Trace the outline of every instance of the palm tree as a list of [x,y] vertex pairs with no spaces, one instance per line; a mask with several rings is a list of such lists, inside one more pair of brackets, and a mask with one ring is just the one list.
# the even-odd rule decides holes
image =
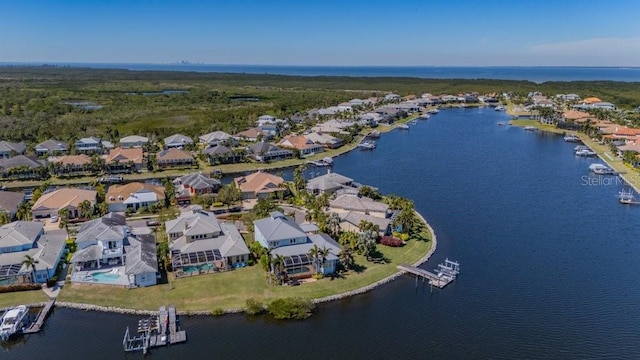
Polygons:
[[31,268],[32,269],[31,278],[31,282],[33,283],[37,282],[35,280],[36,264],[40,263],[39,262],[39,261],[32,257],[28,255],[25,255],[23,261],[22,260],[22,265],[27,268]]
[[0,225],[3,225],[9,223],[10,220],[9,217],[8,213],[5,211],[0,211]]
[[30,219],[32,217],[31,206],[30,202],[23,202],[19,204],[16,214],[16,217],[20,220],[26,221]]
[[320,249],[315,243],[314,246],[309,250],[308,254],[309,258],[311,258],[316,270],[317,273],[319,269],[318,259],[319,261],[320,253]]
[[332,212],[329,217],[327,221],[328,228],[329,228],[332,238],[336,239],[339,237],[340,229],[340,224],[341,220],[339,215],[337,213],[333,212]]
[[284,268],[284,257],[281,255],[277,255],[273,257],[271,262],[272,266],[272,271],[275,275],[277,279],[281,282],[284,274],[285,273]]
[[86,200],[84,200],[78,206],[80,211],[81,217],[85,218],[86,219],[90,218],[93,212],[92,206],[90,201]]
[[354,257],[353,254],[353,250],[350,248],[345,248],[339,253],[338,257],[341,264],[345,270],[349,270],[355,263]]
[[323,269],[323,274],[324,272],[324,264],[326,259],[329,255],[330,254],[330,250],[328,248],[324,247],[320,249],[319,249],[318,253],[319,261],[320,264]]

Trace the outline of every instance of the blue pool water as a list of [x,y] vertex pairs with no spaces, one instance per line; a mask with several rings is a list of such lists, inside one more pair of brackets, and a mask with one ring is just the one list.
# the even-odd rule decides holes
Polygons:
[[93,281],[106,281],[106,282],[118,280],[120,276],[117,274],[113,274],[109,272],[95,272],[91,274]]

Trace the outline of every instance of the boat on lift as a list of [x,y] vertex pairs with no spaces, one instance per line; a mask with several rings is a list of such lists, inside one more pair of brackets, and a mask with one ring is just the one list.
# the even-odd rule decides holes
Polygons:
[[21,305],[7,310],[0,319],[0,340],[7,340],[13,335],[18,333],[22,330],[25,325],[25,321],[27,320],[28,308],[26,305]]

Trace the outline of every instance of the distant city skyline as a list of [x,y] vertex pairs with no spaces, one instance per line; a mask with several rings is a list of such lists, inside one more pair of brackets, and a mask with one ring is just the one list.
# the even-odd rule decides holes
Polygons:
[[338,1],[334,0],[297,2],[244,0],[236,1],[102,1],[61,0],[56,2],[27,0],[0,3],[3,20],[0,24],[0,63],[137,63],[164,64],[184,61],[201,64],[331,66],[611,66],[640,67],[640,26],[636,19],[640,11],[640,1],[624,0],[608,3],[589,0],[541,1],[458,0]]

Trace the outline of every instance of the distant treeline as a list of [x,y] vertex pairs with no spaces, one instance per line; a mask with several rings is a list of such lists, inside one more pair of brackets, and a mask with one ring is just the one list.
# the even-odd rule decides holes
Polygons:
[[[131,71],[127,70],[39,66],[23,67],[0,67],[0,125],[2,129],[2,139],[17,141],[22,140],[32,144],[52,137],[65,141],[72,141],[79,137],[91,135],[111,137],[136,134],[159,138],[178,132],[192,136],[216,130],[236,132],[251,126],[258,116],[265,114],[284,117],[302,113],[309,109],[333,105],[357,97],[380,96],[392,91],[401,95],[429,93],[438,94],[454,94],[467,92],[490,93],[514,92],[520,94],[536,91],[549,95],[560,93],[576,93],[583,97],[596,96],[627,110],[640,105],[640,83],[601,81],[547,82],[540,84],[524,81],[480,79],[476,80],[372,77],[296,76],[165,71]],[[154,96],[127,95],[127,92],[152,92],[167,89],[190,90],[186,93]],[[94,111],[66,104],[70,100],[91,102],[104,107]],[[252,98],[260,101],[233,101],[238,98]]]

